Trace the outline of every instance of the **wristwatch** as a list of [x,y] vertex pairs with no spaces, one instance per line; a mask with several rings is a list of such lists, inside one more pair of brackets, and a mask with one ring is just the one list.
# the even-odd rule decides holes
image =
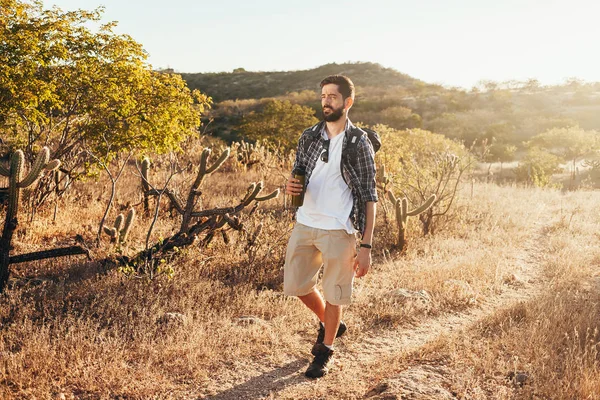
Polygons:
[[362,243],[361,242],[360,247],[365,248],[372,249],[372,245],[370,244]]

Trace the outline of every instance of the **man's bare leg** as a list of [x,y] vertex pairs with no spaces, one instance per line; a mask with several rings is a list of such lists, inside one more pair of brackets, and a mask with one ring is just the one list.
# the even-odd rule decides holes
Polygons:
[[308,308],[314,312],[321,322],[325,322],[326,314],[325,312],[326,308],[326,304],[318,290],[314,290],[314,291],[308,294],[303,296],[299,296],[299,298]]
[[316,290],[304,296],[299,296],[299,298],[309,309],[313,311],[320,321],[324,323],[325,329],[325,337],[323,343],[329,346],[332,346],[337,334],[341,320],[342,310],[342,306],[333,305],[324,301],[319,291]]
[[325,319],[324,323],[325,327],[325,335],[323,343],[328,346],[332,346],[337,334],[341,319],[342,313],[342,306],[337,305],[333,305],[328,302],[327,301],[325,309]]

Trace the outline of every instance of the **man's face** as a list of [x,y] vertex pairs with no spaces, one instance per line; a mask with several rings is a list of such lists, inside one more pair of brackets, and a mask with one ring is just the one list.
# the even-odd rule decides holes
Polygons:
[[327,84],[322,87],[321,101],[323,117],[325,121],[330,122],[338,121],[343,116],[345,116],[345,102],[336,84]]

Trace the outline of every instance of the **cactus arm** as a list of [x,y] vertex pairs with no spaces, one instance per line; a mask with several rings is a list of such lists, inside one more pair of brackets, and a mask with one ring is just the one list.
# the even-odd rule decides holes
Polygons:
[[377,180],[381,182],[384,179],[385,175],[385,167],[386,166],[382,165],[381,166],[376,172],[376,176]]
[[23,180],[18,183],[18,188],[25,188],[29,186],[38,179],[44,167],[48,164],[50,153],[49,149],[45,146],[39,153],[28,175]]
[[245,248],[245,251],[250,252],[256,251],[253,248],[259,235],[261,234],[263,227],[263,223],[261,222],[257,227],[254,232],[248,239],[247,244]]
[[210,167],[206,168],[206,174],[209,174],[215,171],[222,166],[225,161],[226,161],[230,154],[230,149],[226,148],[220,156]]
[[117,231],[119,231],[121,230],[124,219],[124,218],[123,214],[119,214],[116,218],[115,220],[114,227]]
[[436,195],[433,195],[424,202],[421,206],[411,211],[408,211],[407,214],[409,216],[415,216],[420,214],[430,208],[433,204],[436,199]]
[[202,181],[206,175],[210,174],[220,168],[230,155],[230,149],[226,148],[221,154],[217,160],[210,166],[208,166],[208,158],[211,153],[211,148],[206,148],[202,151],[200,162],[200,166],[197,177],[192,185],[192,191],[194,192],[198,190]]
[[[192,217],[208,217],[217,215],[232,214],[238,213],[240,211],[252,202],[260,192],[262,188],[263,183],[261,182],[250,184],[247,193],[243,200],[236,206],[232,207],[217,208],[209,210],[198,211],[191,214]],[[237,229],[233,225],[232,228]],[[231,223],[227,222],[231,225]]]
[[61,161],[57,159],[54,159],[47,163],[47,164],[44,168],[44,170],[48,171],[52,171],[56,170],[60,167],[61,163]]
[[261,233],[263,228],[263,223],[261,222],[257,227],[254,233],[252,238],[252,242],[255,242],[257,238]]
[[208,156],[211,154],[211,149],[205,148],[202,153],[200,160],[200,164],[196,178],[193,183],[191,187],[190,192],[194,192],[198,190],[206,174]]
[[182,220],[180,228],[180,232],[188,232],[190,223],[192,216],[196,198],[200,194],[199,189],[202,182],[207,173],[207,166],[208,158],[211,153],[211,148],[205,148],[201,155],[200,164],[196,178],[190,188],[187,198],[185,206],[182,210]]
[[384,185],[387,183],[387,177],[386,173],[385,164],[382,164],[378,170],[377,168],[376,175],[376,181]]
[[117,231],[116,230],[115,228],[107,227],[108,226],[103,226],[103,231],[109,236],[114,239],[116,236]]
[[226,213],[222,215],[222,218],[226,221],[229,226],[236,230],[241,230],[242,226],[241,221],[240,223],[239,217],[235,216],[233,218],[227,213]]
[[244,197],[242,201],[242,203],[245,203],[246,201],[252,194],[256,188],[256,183],[251,183],[247,189],[246,195]]
[[24,156],[23,152],[21,150],[17,150],[11,157],[9,184],[9,202],[7,212],[6,221],[10,221],[16,218],[18,207],[20,194],[19,185],[23,172]]
[[202,153],[201,156],[200,163],[200,167],[198,176],[193,186],[196,187],[198,186],[202,178],[202,176],[206,174],[208,157],[211,153],[211,149],[209,148],[205,148]]
[[121,229],[119,239],[121,243],[125,242],[127,239],[129,233],[133,224],[135,217],[135,210],[136,209],[132,208],[128,211],[123,228]]
[[144,192],[148,192],[150,190],[149,183],[149,177],[150,161],[147,157],[142,160],[141,166],[142,184],[142,188]]
[[281,190],[277,189],[276,190],[269,194],[261,197],[256,197],[254,200],[258,202],[269,200],[275,198],[279,195],[280,191]]
[[395,205],[397,201],[397,200],[392,191],[390,191],[392,190],[388,191],[388,197],[391,202]]
[[408,215],[408,201],[405,197],[400,200],[401,204],[401,212],[402,222],[405,223],[406,223]]
[[220,167],[225,161],[229,157],[230,149],[226,148],[215,162],[209,167],[208,164],[208,158],[211,153],[211,148],[205,148],[201,154],[200,165],[197,175],[190,189],[185,206],[185,208],[176,206],[176,208],[183,208],[180,212],[183,216],[180,231],[183,232],[188,232],[190,220],[192,218],[194,213],[193,209],[196,201],[195,198],[201,194],[199,190],[203,180],[206,175],[210,174]]
[[249,204],[254,200],[261,191],[263,187],[263,182],[261,181],[257,183],[250,186],[253,187],[253,190],[247,194],[242,203],[245,206]]

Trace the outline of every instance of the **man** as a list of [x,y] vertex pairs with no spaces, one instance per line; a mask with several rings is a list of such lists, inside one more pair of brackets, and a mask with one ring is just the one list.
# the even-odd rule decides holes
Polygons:
[[[306,171],[306,189],[303,206],[299,207],[296,217],[296,224],[289,240],[284,270],[284,292],[288,295],[297,296],[320,319],[320,329],[312,351],[314,359],[305,373],[306,377],[317,378],[326,374],[334,352],[333,345],[335,338],[341,336],[346,330],[345,324],[341,322],[342,306],[351,303],[353,276],[362,277],[368,272],[371,264],[371,247],[375,220],[377,196],[375,181],[374,151],[366,134],[359,135],[354,154],[348,154],[349,138],[356,129],[348,118],[348,113],[354,102],[355,91],[352,81],[345,76],[334,75],[326,78],[321,82],[321,102],[324,121],[304,131],[299,141],[294,168],[301,167]],[[287,180],[286,193],[290,195],[299,195],[303,186],[292,176]],[[316,288],[317,276],[322,265],[324,267],[322,280],[323,296]],[[361,243],[357,254],[356,232],[361,232]]]

